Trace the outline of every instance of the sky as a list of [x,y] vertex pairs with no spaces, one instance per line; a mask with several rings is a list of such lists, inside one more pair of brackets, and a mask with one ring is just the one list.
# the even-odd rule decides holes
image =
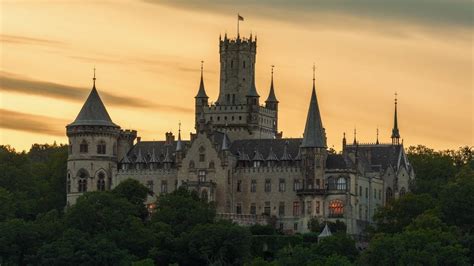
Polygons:
[[64,127],[75,119],[92,86],[93,67],[97,69],[97,88],[114,122],[125,129],[136,129],[143,140],[160,140],[168,130],[177,133],[180,121],[185,140],[194,129],[194,97],[198,90],[200,75],[200,61],[204,60],[204,82],[211,102],[217,99],[219,83],[219,35],[236,36],[237,12],[246,19],[240,23],[240,34],[257,36],[256,84],[263,103],[269,91],[271,65],[275,65],[274,76],[276,95],[280,102],[279,125],[284,137],[302,137],[312,86],[312,66],[316,64],[316,85],[319,105],[328,140],[328,146],[340,151],[343,131],[352,142],[354,127],[360,143],[375,142],[378,127],[380,142],[389,142],[393,123],[394,93],[398,94],[399,129],[405,146],[422,144],[437,149],[454,149],[465,145],[474,146],[473,67],[473,25],[471,0],[330,0],[260,0],[222,1],[200,0],[170,0],[68,1],[52,0],[0,1],[0,145],[10,145],[18,150],[28,150],[33,143],[68,143]]

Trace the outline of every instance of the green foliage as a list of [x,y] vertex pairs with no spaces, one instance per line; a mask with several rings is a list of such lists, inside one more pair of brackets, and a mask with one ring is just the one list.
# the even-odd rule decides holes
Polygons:
[[340,233],[345,233],[347,228],[345,223],[343,221],[337,220],[335,222],[327,221],[322,221],[315,217],[309,221],[308,225],[308,229],[312,232],[317,233],[321,233],[325,226],[327,224],[332,233],[337,233],[342,232]]
[[273,235],[277,234],[277,232],[275,228],[273,226],[269,225],[264,225],[256,224],[251,226],[250,225],[249,229],[252,235]]
[[251,253],[255,258],[255,256],[265,258],[273,258],[278,251],[283,248],[290,246],[294,246],[302,244],[304,238],[300,235],[255,235],[251,237]]
[[337,255],[345,257],[351,261],[355,261],[359,253],[355,245],[355,241],[344,233],[339,233],[333,235],[329,237],[322,238],[320,242],[315,246],[314,251],[317,254],[324,257],[328,257],[332,255]]
[[138,181],[133,179],[127,179],[122,182],[111,191],[119,197],[125,198],[129,202],[135,205],[138,213],[141,218],[144,219],[148,216],[148,211],[144,204],[147,197],[151,192],[148,188],[143,185]]
[[377,232],[394,233],[401,232],[405,226],[406,226],[415,218],[426,210],[429,209],[435,208],[436,202],[430,195],[426,194],[415,195],[417,194],[408,193],[399,199],[391,202],[382,208],[378,209],[374,216],[374,221],[377,223]]
[[176,235],[186,231],[199,224],[205,224],[214,222],[216,212],[214,206],[206,201],[200,199],[196,193],[189,192],[184,188],[180,188],[177,190],[158,199],[156,211],[152,218],[152,223],[161,222],[170,225],[173,233]]

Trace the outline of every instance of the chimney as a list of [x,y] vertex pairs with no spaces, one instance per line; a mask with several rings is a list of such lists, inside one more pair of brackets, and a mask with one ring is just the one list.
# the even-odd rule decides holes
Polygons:
[[174,143],[175,139],[175,137],[172,132],[166,132],[165,135],[166,141],[164,142],[168,145],[170,145]]
[[141,142],[141,137],[137,137],[137,143]]

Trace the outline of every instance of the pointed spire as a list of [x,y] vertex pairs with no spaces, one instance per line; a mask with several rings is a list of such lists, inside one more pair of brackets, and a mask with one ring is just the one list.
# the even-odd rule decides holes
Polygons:
[[254,154],[253,161],[262,161],[264,160],[262,154],[257,150],[259,149],[255,149]]
[[313,64],[313,86],[310,104],[308,112],[304,134],[304,136],[301,147],[315,147],[322,148],[326,147],[326,139],[325,132],[323,127],[321,118],[317,99],[316,95],[315,84],[315,67]]
[[397,98],[398,94],[396,92],[395,94],[395,103],[394,120],[394,124],[393,126],[391,138],[392,138],[392,144],[394,145],[398,145],[399,143],[400,135],[398,127],[398,123],[397,108]]
[[167,146],[166,151],[166,153],[164,158],[163,161],[165,163],[171,163],[172,161],[171,157],[170,156],[169,149]]
[[159,159],[156,157],[155,148],[153,148],[151,157],[149,162],[152,163],[159,163]]
[[223,139],[221,149],[222,151],[226,151],[229,150],[229,143],[227,135],[224,133],[223,135]]
[[183,150],[181,138],[181,122],[179,122],[178,140],[177,141],[176,151],[181,151]]
[[346,134],[347,133],[343,132],[343,140],[342,141],[343,147],[345,147],[347,142],[346,138]]
[[94,67],[93,71],[94,69],[93,74],[94,72],[93,79],[93,87],[95,90],[96,76],[96,69],[95,67]]
[[376,134],[376,143],[378,146],[379,142],[379,130],[377,125]]
[[204,61],[201,61],[201,73],[200,84],[199,88],[198,93],[195,97],[196,98],[209,98],[206,93],[204,84],[203,79],[203,65]]
[[277,156],[274,152],[272,146],[270,146],[269,154],[268,155],[266,160],[269,161],[278,161],[278,157]]
[[272,65],[271,68],[271,84],[269,94],[267,98],[266,102],[274,102],[278,103],[278,101],[275,95],[274,88],[273,76],[274,70],[274,65]]
[[130,164],[131,162],[132,161],[128,158],[127,153],[122,160],[122,163],[125,164]]
[[94,67],[93,85],[92,89],[87,99],[81,109],[79,113],[74,122],[67,126],[106,126],[119,127],[113,123],[103,103],[95,86],[96,77],[95,74],[95,69]]
[[353,136],[354,136],[353,143],[355,146],[357,143],[357,134],[356,127],[354,127],[354,131]]
[[285,141],[285,143],[282,156],[281,159],[283,161],[290,161],[292,160],[291,156],[288,151],[288,147],[289,143],[288,141]]
[[135,163],[146,163],[146,161],[143,157],[141,151],[141,149],[139,149],[137,155],[137,159],[136,157]]

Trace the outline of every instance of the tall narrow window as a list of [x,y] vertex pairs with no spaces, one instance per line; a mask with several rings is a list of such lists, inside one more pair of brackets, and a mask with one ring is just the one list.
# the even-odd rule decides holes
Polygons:
[[342,177],[339,177],[337,181],[337,189],[340,190],[346,190],[347,188],[346,179]]
[[83,171],[82,170],[79,174],[78,187],[78,192],[86,192],[87,190],[87,180],[88,174]]
[[279,205],[279,216],[285,216],[285,202],[280,202]]
[[286,190],[286,186],[285,179],[280,179],[279,182],[279,192],[285,192]]
[[67,193],[70,193],[71,191],[71,177],[69,173],[67,175]]
[[87,153],[88,151],[88,145],[86,141],[87,140],[83,140],[80,145],[80,153]]
[[252,180],[251,181],[251,186],[250,191],[252,192],[256,192],[257,181],[254,179]]
[[271,179],[266,179],[265,182],[265,192],[271,192]]
[[199,182],[206,182],[206,171],[204,170],[199,170],[198,174]]
[[240,180],[238,180],[237,183],[236,191],[239,192],[241,192],[242,186],[242,181]]
[[250,210],[250,214],[255,215],[256,215],[256,204],[255,203],[251,203]]
[[300,214],[300,203],[298,201],[294,201],[296,202],[293,202],[293,216],[299,216]]
[[243,62],[243,67],[245,70],[246,64],[245,59]]
[[265,202],[264,210],[264,214],[269,215],[271,214],[271,204],[268,200],[267,202]]
[[242,207],[241,203],[237,203],[236,208],[236,214],[242,214]]
[[97,146],[97,154],[106,154],[106,145],[104,141],[100,141]]
[[152,180],[148,180],[146,184],[146,186],[150,192],[154,192],[154,181]]
[[160,192],[163,193],[167,193],[168,191],[167,181],[166,180],[162,180],[161,183]]
[[309,215],[313,214],[312,213],[312,203],[311,201],[307,201],[306,206],[308,216]]
[[316,214],[320,214],[320,201],[316,201]]
[[105,191],[106,186],[105,181],[105,177],[104,172],[103,174],[102,172],[98,174],[97,185],[97,190],[100,191]]
[[386,202],[388,202],[392,199],[393,195],[392,189],[389,187],[386,189]]

